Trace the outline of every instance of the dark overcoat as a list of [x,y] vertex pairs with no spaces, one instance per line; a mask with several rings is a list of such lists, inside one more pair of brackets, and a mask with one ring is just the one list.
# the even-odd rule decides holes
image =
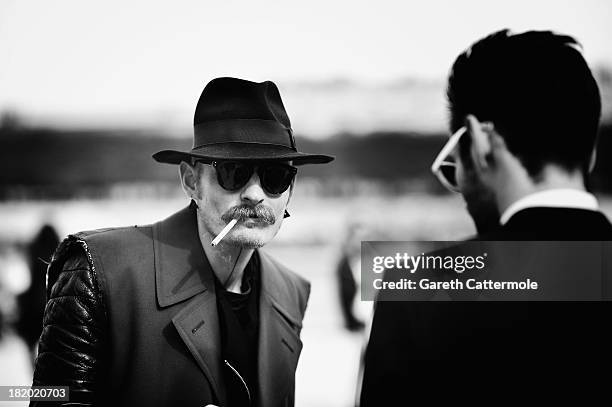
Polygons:
[[[186,406],[225,405],[226,395],[223,380],[219,325],[213,272],[200,243],[194,209],[189,207],[153,225],[110,229],[79,233],[69,238],[84,249],[94,278],[102,311],[98,315],[104,315],[106,323],[100,330],[105,336],[93,339],[104,343],[105,351],[96,353],[105,359],[92,364],[98,370],[86,377],[96,377],[96,400],[107,405]],[[310,290],[309,283],[280,264],[259,249],[261,284],[259,305],[258,384],[257,398],[259,407],[290,406],[294,404],[295,372],[302,347],[300,332]],[[48,315],[34,383],[40,385],[53,380],[52,366],[63,362],[61,342],[48,337],[59,331],[54,338],[61,337],[62,327],[54,326],[54,316]],[[49,271],[50,301],[57,304],[46,305],[48,314],[62,301],[61,286],[67,268],[52,264]]]

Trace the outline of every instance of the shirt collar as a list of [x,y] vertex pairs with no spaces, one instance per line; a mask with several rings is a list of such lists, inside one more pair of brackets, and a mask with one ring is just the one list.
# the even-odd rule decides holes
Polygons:
[[500,218],[500,223],[503,225],[507,223],[513,215],[522,210],[528,208],[537,207],[568,208],[592,210],[598,210],[598,202],[594,195],[585,191],[574,189],[548,189],[550,190],[541,191],[530,194],[512,203],[503,213]]

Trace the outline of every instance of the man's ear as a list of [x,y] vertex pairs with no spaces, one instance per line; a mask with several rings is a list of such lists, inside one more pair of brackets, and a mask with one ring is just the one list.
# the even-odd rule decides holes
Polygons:
[[182,161],[179,166],[179,174],[181,182],[181,185],[184,191],[189,198],[199,198],[197,190],[198,173],[197,164],[193,165],[193,166],[184,161]]
[[468,115],[465,122],[468,134],[471,139],[470,148],[470,152],[472,160],[477,170],[481,171],[486,169],[489,165],[487,159],[491,153],[491,141],[488,134],[483,127],[483,123],[479,122],[477,118],[473,115]]

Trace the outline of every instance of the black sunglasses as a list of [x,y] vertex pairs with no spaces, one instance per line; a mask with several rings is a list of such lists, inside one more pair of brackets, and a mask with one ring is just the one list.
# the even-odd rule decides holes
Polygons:
[[287,190],[291,184],[297,172],[297,168],[287,164],[274,162],[233,161],[208,161],[198,160],[196,161],[211,165],[215,168],[219,185],[226,190],[231,191],[236,191],[244,187],[250,180],[255,171],[258,175],[262,187],[267,194],[276,195],[281,194]]

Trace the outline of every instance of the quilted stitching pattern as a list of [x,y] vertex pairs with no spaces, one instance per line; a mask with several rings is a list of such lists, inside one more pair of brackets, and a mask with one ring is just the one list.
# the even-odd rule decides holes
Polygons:
[[[75,237],[69,237],[58,248],[48,269],[47,276],[47,300],[36,362],[33,385],[37,386],[48,385],[70,385],[70,401],[55,404],[65,406],[92,406],[96,397],[96,386],[100,386],[98,378],[103,366],[107,328],[107,317],[104,310],[103,297],[98,285],[94,266],[85,243]],[[38,406],[38,402],[32,402],[30,406]],[[39,405],[48,406],[52,403],[46,402]]]

